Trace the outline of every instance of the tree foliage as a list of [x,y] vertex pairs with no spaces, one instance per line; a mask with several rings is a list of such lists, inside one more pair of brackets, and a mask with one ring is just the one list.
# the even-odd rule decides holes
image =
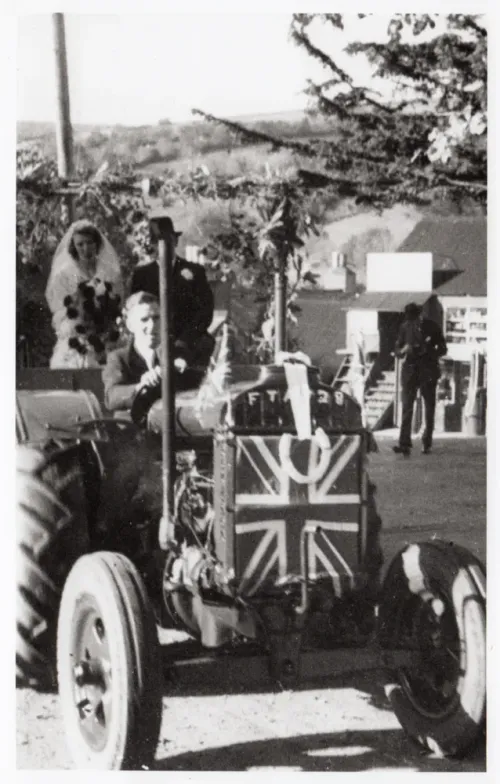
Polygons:
[[368,84],[362,85],[340,67],[331,53],[314,44],[314,25],[320,23],[334,30],[343,27],[343,17],[335,14],[311,15],[295,14],[292,22],[291,36],[295,43],[323,65],[326,78],[320,83],[309,82],[308,91],[317,112],[337,120],[338,142],[332,147],[323,149],[326,170],[337,172],[348,172],[358,187],[360,196],[383,204],[408,201],[420,203],[438,192],[459,202],[464,196],[486,204],[487,32],[480,19],[474,15],[453,14],[444,18],[436,15],[398,14],[389,21],[386,42],[352,42],[345,49],[349,56],[363,55],[385,88],[376,94]]
[[[286,147],[315,162],[341,198],[354,198],[357,203],[381,208],[400,203],[427,205],[443,198],[457,205],[472,201],[485,210],[487,189],[486,109],[487,95],[487,34],[480,17],[460,14],[442,16],[399,14],[390,19],[385,41],[353,41],[344,49],[349,57],[364,57],[372,71],[363,85],[338,63],[338,31],[344,29],[345,17],[339,14],[294,14],[291,26],[291,39],[323,68],[325,76],[320,82],[308,81],[307,91],[311,101],[311,114],[328,119],[334,125],[334,139],[309,138],[305,141],[292,141],[194,110],[208,120],[216,120],[249,143],[268,143],[274,148]],[[331,34],[331,46],[320,46],[316,41],[318,32]],[[376,92],[372,76],[378,80]]]

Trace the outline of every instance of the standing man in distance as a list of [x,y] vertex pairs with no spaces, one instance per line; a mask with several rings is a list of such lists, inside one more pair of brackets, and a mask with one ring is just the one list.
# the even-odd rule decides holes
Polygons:
[[399,444],[393,447],[394,452],[409,456],[412,448],[411,431],[415,398],[419,389],[425,404],[425,427],[422,439],[422,453],[427,454],[431,451],[433,435],[437,384],[439,377],[439,358],[447,353],[446,343],[441,328],[433,321],[422,317],[422,308],[413,302],[405,307],[404,313],[405,317],[400,329],[395,348],[396,356],[404,359],[401,378],[402,384],[402,419],[399,438]]
[[[171,250],[174,263],[172,272],[173,292],[173,319],[174,347],[177,369],[181,371],[181,365],[206,367],[209,362],[215,342],[208,330],[213,319],[214,309],[213,292],[208,282],[204,268],[200,265],[189,262],[177,256],[176,251],[180,232],[176,232],[170,219],[164,219],[170,221],[172,244]],[[159,299],[159,261],[155,260],[144,265],[137,266],[132,273],[131,294],[141,291],[147,292]]]

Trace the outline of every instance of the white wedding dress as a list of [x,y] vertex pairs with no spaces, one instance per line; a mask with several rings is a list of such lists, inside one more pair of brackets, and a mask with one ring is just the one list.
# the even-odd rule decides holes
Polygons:
[[[69,244],[74,234],[86,227],[94,226],[87,221],[77,221],[70,228],[61,241],[55,253],[45,293],[47,302],[52,314],[52,323],[57,339],[50,362],[51,369],[101,367],[96,352],[92,347],[88,347],[85,356],[68,344],[74,333],[74,322],[68,318],[67,308],[64,302],[65,298],[76,294],[80,283],[89,281],[88,277],[82,270],[78,263],[69,252]],[[107,238],[100,232],[102,242],[93,279],[98,278],[103,282],[112,284],[112,294],[120,296],[123,304],[123,284],[118,256]]]

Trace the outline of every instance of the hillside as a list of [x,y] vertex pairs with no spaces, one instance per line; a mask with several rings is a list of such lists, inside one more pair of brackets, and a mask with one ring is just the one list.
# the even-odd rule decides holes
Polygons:
[[[110,163],[123,163],[135,166],[141,170],[149,166],[168,165],[217,152],[226,153],[247,148],[235,136],[233,132],[225,127],[194,118],[190,123],[174,123],[165,118],[155,125],[141,126],[74,125],[73,130],[76,169],[93,172],[106,160]],[[267,114],[256,114],[230,118],[275,137],[294,139],[331,136],[335,129],[335,123],[319,118],[312,119],[301,112],[292,111]],[[36,142],[45,156],[56,157],[55,124],[46,122],[18,122],[17,127],[18,142]]]
[[[294,110],[272,113],[257,113],[232,116],[228,118],[232,121],[251,125],[261,122],[271,122],[300,123],[306,116],[305,111]],[[110,131],[114,128],[127,129],[133,130],[139,128],[156,128],[162,125],[170,125],[176,128],[181,128],[186,125],[203,122],[194,118],[190,123],[172,122],[166,119],[160,121],[155,125],[148,126],[118,125],[114,126],[98,124],[73,124],[73,130],[77,135],[81,132],[98,131],[103,132]],[[55,132],[55,122],[31,121],[17,121],[17,134],[19,139],[26,138],[33,138]]]

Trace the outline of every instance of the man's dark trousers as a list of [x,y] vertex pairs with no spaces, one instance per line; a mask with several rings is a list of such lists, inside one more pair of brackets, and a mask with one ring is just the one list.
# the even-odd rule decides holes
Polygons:
[[407,360],[402,366],[402,420],[400,432],[399,445],[404,448],[412,448],[412,425],[414,404],[418,390],[420,390],[425,406],[425,428],[422,439],[422,448],[431,449],[434,426],[437,382],[439,377],[439,368],[433,363],[422,362],[409,364]]

